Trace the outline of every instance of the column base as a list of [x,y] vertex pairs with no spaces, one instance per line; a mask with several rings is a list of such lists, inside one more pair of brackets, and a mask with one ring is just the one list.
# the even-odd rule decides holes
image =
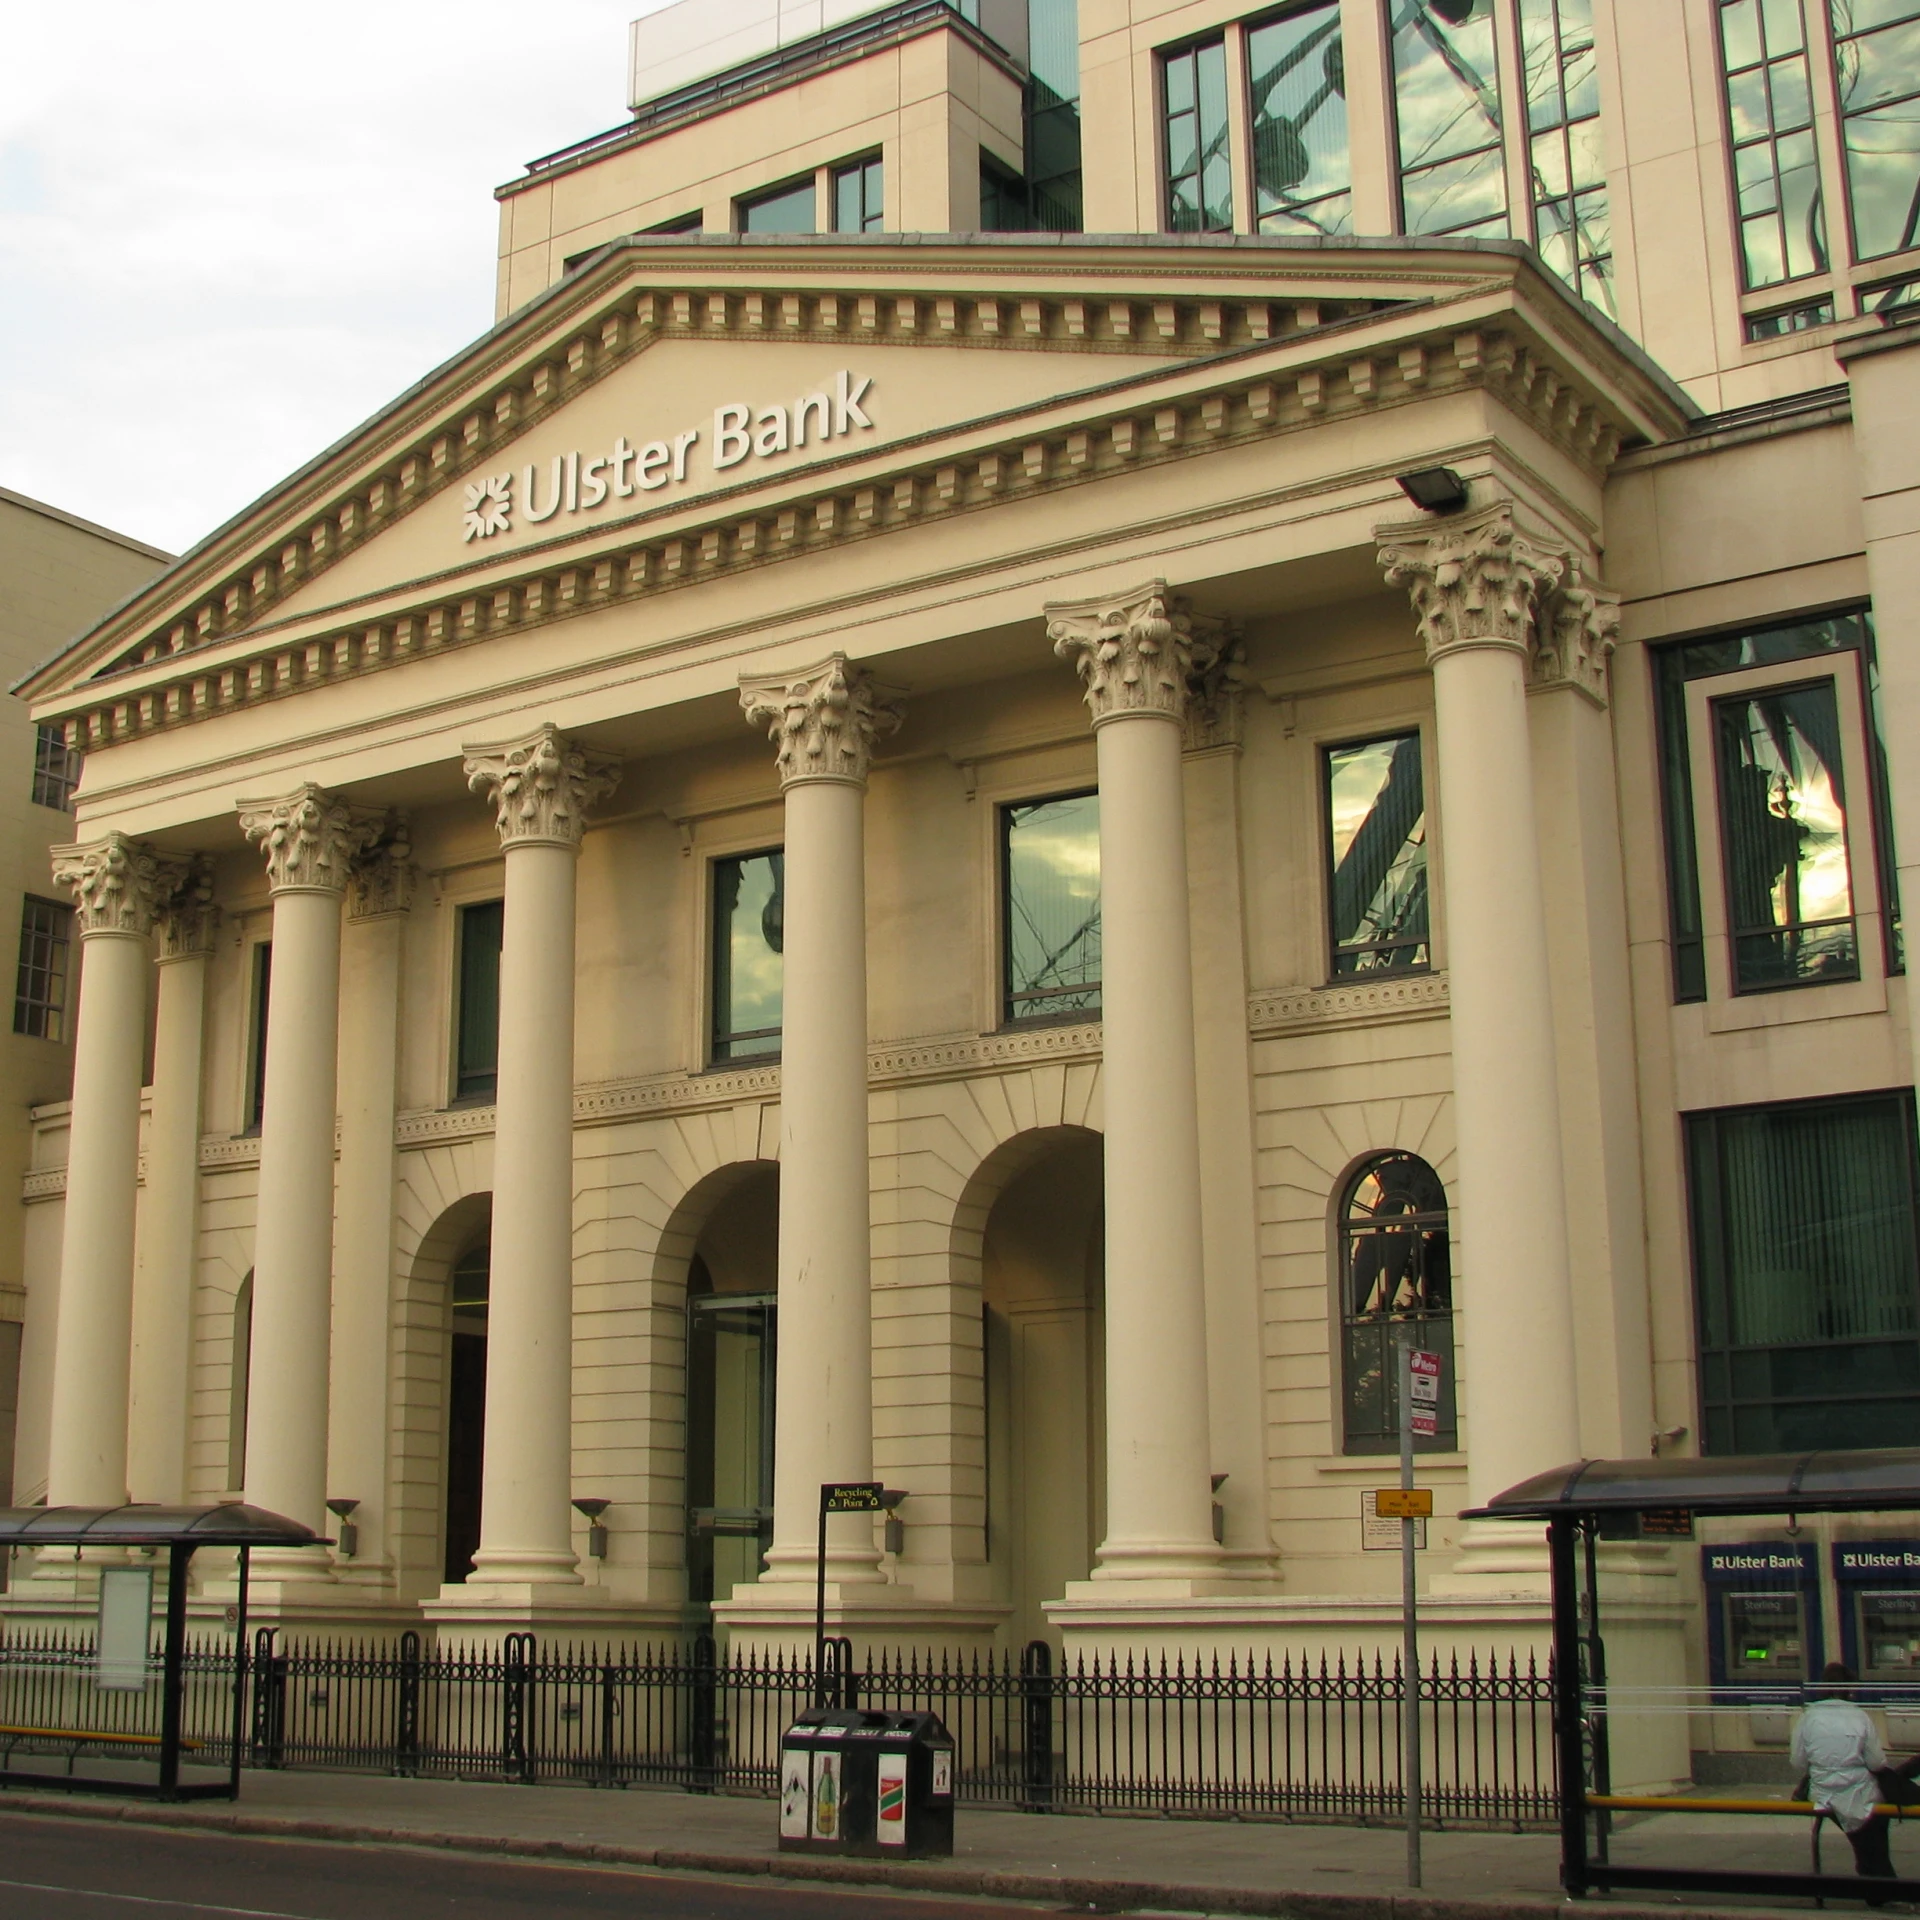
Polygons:
[[556,1581],[471,1581],[443,1586],[438,1595],[419,1603],[419,1616],[435,1628],[440,1639],[485,1646],[511,1633],[556,1630],[569,1635],[649,1628],[664,1633],[678,1631],[678,1610],[623,1604],[605,1589]]
[[1438,1597],[1512,1596],[1546,1604],[1551,1596],[1551,1578],[1544,1524],[1502,1521],[1467,1521],[1460,1534],[1453,1568],[1433,1578],[1427,1591]]
[[559,1588],[578,1587],[584,1584],[577,1555],[570,1549],[482,1548],[474,1554],[474,1570],[462,1590],[497,1586],[508,1589],[548,1586]]
[[[825,1619],[828,1635],[848,1637],[854,1641],[856,1661],[886,1656],[985,1651],[1011,1610],[995,1606],[969,1606],[922,1598],[909,1587],[878,1581],[837,1582],[828,1580]],[[813,1581],[764,1579],[735,1589],[731,1597],[712,1608],[715,1629],[724,1632],[733,1652],[811,1658],[814,1643],[816,1591]]]

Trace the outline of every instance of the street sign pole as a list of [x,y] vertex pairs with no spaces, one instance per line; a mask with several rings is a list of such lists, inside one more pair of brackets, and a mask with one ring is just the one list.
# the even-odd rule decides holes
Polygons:
[[826,1698],[825,1658],[826,1566],[829,1515],[841,1513],[871,1513],[887,1511],[888,1492],[880,1482],[821,1483],[816,1564],[816,1627],[814,1657],[814,1703],[817,1708],[830,1704]]
[[[1403,1601],[1402,1719],[1407,1863],[1407,1886],[1418,1890],[1422,1884],[1420,1807],[1421,1797],[1421,1744],[1419,1718],[1419,1669],[1416,1578],[1416,1520],[1403,1511],[1401,1548]],[[1411,1322],[1402,1322],[1399,1332],[1398,1385],[1400,1487],[1405,1494],[1413,1491],[1414,1372]]]

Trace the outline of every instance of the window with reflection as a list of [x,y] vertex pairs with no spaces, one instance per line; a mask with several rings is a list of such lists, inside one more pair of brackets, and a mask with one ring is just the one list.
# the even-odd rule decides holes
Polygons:
[[1829,262],[1813,124],[1812,104],[1802,0],[1719,0],[1717,12],[1745,285],[1754,290],[1824,269]]
[[1711,703],[1729,923],[1736,990],[1747,991],[1858,977],[1858,961],[1836,688],[1831,678],[1799,687],[1731,696]]
[[1323,758],[1327,814],[1331,969],[1335,975],[1423,969],[1429,965],[1429,885],[1421,744],[1417,732],[1326,749]]
[[1010,805],[1001,812],[1005,1000],[1003,1012],[1006,1021],[1097,1016],[1100,1008],[1101,930],[1099,800],[1094,792]]
[[253,947],[251,959],[251,987],[247,1055],[247,1076],[245,1114],[247,1133],[258,1133],[263,1123],[265,1090],[268,1064],[268,1039],[272,946],[270,942],[259,942]]
[[1519,17],[1526,102],[1529,168],[1537,245],[1547,264],[1585,299],[1613,316],[1611,232],[1600,133],[1598,82],[1591,0],[1520,0]]
[[63,1043],[68,1037],[68,982],[72,936],[72,908],[29,895],[23,901],[13,1028],[14,1033]]
[[879,154],[834,170],[833,178],[834,230],[841,233],[881,231],[884,223],[883,164]]
[[1217,39],[1167,55],[1163,61],[1164,127],[1167,174],[1167,225],[1172,232],[1230,231],[1234,225],[1225,50],[1224,41]]
[[1389,0],[1402,232],[1505,237],[1509,231],[1494,20],[1494,0]]
[[803,234],[817,231],[815,178],[810,174],[803,179],[737,203],[738,230],[745,234]]
[[1920,1236],[1916,1232],[1915,1138],[1911,1094],[1901,1092],[1692,1114],[1685,1119],[1698,1322],[1702,1447],[1709,1454],[1910,1445],[1920,1413]]
[[458,924],[459,969],[454,1092],[457,1101],[477,1103],[492,1102],[497,1092],[500,960],[504,921],[504,902],[494,901],[462,907]]
[[1344,1451],[1350,1454],[1390,1453],[1399,1450],[1398,1355],[1402,1343],[1442,1356],[1437,1434],[1414,1439],[1416,1451],[1450,1450],[1458,1446],[1448,1210],[1444,1187],[1430,1164],[1409,1153],[1388,1153],[1366,1164],[1350,1182],[1341,1206],[1339,1262],[1343,1343]]
[[779,1053],[781,1036],[783,967],[784,855],[772,850],[715,861],[713,868],[713,927],[711,1059],[715,1062]]
[[1353,225],[1343,41],[1338,0],[1322,2],[1249,29],[1246,40],[1256,224],[1261,232],[1283,235],[1348,233]]
[[1920,245],[1920,0],[1829,0],[1855,257],[1864,261]]

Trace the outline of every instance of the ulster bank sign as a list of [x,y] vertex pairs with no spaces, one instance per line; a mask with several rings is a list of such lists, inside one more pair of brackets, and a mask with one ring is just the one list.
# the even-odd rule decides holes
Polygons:
[[825,444],[875,424],[863,406],[875,381],[840,369],[832,386],[801,395],[789,405],[728,402],[715,407],[708,430],[690,426],[667,439],[646,440],[636,445],[622,433],[609,450],[586,453],[576,449],[472,481],[464,488],[462,537],[468,543],[573,514],[593,512],[607,503],[676,487],[757,460]]

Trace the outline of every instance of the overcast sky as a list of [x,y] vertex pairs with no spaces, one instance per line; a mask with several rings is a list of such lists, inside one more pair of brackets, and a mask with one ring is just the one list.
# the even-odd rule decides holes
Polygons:
[[665,0],[383,0],[338,0],[320,9],[235,0],[4,0],[0,16],[0,483],[174,552],[188,547],[492,324],[498,211],[491,191],[535,157],[625,119],[626,22]]

